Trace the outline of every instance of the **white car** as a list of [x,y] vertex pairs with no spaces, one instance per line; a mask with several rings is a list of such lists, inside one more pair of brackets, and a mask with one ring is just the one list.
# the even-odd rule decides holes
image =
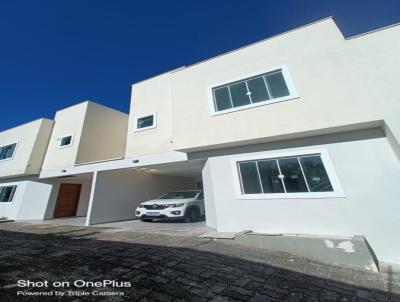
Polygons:
[[170,192],[156,199],[148,201],[142,203],[136,208],[135,213],[136,217],[143,221],[151,221],[155,219],[184,219],[185,222],[197,222],[205,213],[203,192],[200,190],[188,190],[186,191],[176,191]]

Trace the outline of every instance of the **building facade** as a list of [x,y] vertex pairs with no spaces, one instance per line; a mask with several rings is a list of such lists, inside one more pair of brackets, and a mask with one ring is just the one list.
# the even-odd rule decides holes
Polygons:
[[[215,230],[236,232],[247,230],[264,233],[345,236],[364,235],[381,261],[400,263],[400,242],[396,232],[400,227],[400,190],[397,183],[400,178],[400,100],[396,93],[400,76],[400,26],[396,25],[351,38],[344,37],[331,17],[187,67],[183,67],[132,85],[131,109],[129,116],[93,103],[79,104],[57,113],[39,177],[40,181],[53,183],[53,198],[49,197],[43,220],[70,214],[68,195],[79,201],[73,214],[81,213],[87,225],[134,218],[134,208],[141,202],[156,197],[169,190],[204,188],[207,225]],[[13,143],[0,137],[1,146],[6,147]]]

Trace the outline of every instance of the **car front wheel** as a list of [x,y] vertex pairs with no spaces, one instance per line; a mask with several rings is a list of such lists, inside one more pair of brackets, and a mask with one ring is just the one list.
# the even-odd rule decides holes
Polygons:
[[196,207],[191,207],[187,209],[185,213],[184,220],[187,223],[191,223],[196,222],[199,220],[200,216],[200,212],[198,208]]

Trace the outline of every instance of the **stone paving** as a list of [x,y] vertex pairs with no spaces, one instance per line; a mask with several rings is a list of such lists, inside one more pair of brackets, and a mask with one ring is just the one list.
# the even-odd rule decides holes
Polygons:
[[[330,266],[287,254],[223,244],[219,241],[160,231],[156,232],[130,231],[111,228],[41,225],[14,223],[0,223],[0,301],[255,301],[400,301],[400,289],[398,276],[354,270],[349,268]],[[117,284],[95,287],[78,288],[72,285],[75,280],[93,281],[114,280]],[[18,280],[49,281],[49,287],[33,287],[23,288],[17,286]],[[63,287],[55,287],[51,284],[55,281],[70,282]],[[51,296],[29,296],[35,293],[47,294]],[[123,282],[129,282],[132,286],[120,287]],[[55,292],[64,294],[64,296],[54,296]]]

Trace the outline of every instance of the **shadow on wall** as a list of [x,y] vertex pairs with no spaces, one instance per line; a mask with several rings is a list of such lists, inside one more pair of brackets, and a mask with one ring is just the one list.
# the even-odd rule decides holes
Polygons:
[[365,140],[385,137],[385,134],[381,128],[371,128],[373,129],[368,129],[331,134],[302,138],[264,143],[256,144],[249,144],[244,146],[225,148],[215,150],[194,152],[192,153],[188,153],[188,159],[194,160],[195,159],[217,156],[231,155],[235,154],[256,152],[286,149],[319,145],[332,144],[342,142]]
[[[91,288],[79,288],[91,291],[124,292],[124,299],[149,301],[160,300],[200,301],[215,300],[228,301],[232,300],[247,301],[352,301],[356,300],[399,301],[400,296],[377,290],[360,287],[300,273],[268,265],[217,253],[178,247],[91,239],[87,237],[99,235],[100,231],[86,228],[77,228],[63,232],[55,232],[51,234],[38,234],[18,232],[0,231],[0,238],[3,243],[0,253],[0,268],[5,278],[0,278],[0,289],[3,301],[21,301],[21,297],[16,296],[16,290],[32,291],[32,288],[23,289],[15,287],[18,280],[53,281],[66,281],[72,283],[78,279],[89,281],[114,280],[118,282],[129,281],[133,286],[127,287],[109,286],[103,289]],[[56,290],[65,292],[72,288],[57,288]],[[166,239],[169,245],[177,244],[172,240]],[[141,236],[131,237],[136,240]],[[54,289],[50,287],[45,290]]]

